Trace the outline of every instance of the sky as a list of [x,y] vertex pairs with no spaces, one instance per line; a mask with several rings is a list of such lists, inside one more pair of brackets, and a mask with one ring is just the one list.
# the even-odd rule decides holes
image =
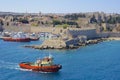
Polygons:
[[110,13],[120,13],[120,0],[0,0],[0,11],[7,12],[21,12],[36,13],[40,12],[45,13],[72,13],[87,12],[97,12],[95,11]]

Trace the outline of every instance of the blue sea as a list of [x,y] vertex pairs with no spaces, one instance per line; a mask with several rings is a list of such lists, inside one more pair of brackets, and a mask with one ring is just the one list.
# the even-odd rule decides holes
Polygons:
[[[97,44],[91,45],[77,49],[71,50],[39,50],[22,47],[25,45],[40,44],[44,41],[41,40],[39,41],[22,43],[18,42],[5,42],[1,40],[0,41],[0,80],[120,80],[120,41],[110,41],[102,42]],[[55,73],[47,73],[35,72],[27,70],[20,69],[18,65],[20,62],[27,61],[34,61],[38,58],[41,58],[48,55],[51,54],[54,58],[56,64],[60,64],[62,65],[62,69],[59,72]]]

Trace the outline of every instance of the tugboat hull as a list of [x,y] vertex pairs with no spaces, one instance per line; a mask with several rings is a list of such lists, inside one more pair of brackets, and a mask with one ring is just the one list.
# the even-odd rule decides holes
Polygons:
[[60,65],[56,65],[44,66],[40,65],[36,66],[37,65],[31,65],[31,63],[27,62],[23,62],[19,64],[20,67],[24,69],[32,69],[30,70],[35,71],[48,72],[57,72],[63,67]]
[[14,38],[8,37],[10,38],[3,38],[4,41],[8,41],[15,42],[30,42],[30,38]]

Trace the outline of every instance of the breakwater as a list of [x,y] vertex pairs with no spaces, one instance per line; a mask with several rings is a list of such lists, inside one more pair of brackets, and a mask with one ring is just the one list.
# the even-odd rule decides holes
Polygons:
[[87,41],[82,43],[80,42],[76,42],[74,46],[73,44],[66,45],[67,41],[62,41],[58,40],[54,41],[56,40],[47,40],[44,42],[42,43],[44,44],[38,45],[25,45],[24,47],[28,48],[41,49],[39,50],[50,49],[57,49],[61,50],[66,49],[75,49],[85,46],[93,44],[95,44],[105,41],[109,40],[113,40],[114,39],[102,38],[101,39],[87,40]]

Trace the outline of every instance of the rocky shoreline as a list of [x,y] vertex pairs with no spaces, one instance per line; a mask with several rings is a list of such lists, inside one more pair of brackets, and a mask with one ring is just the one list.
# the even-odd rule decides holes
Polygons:
[[64,47],[56,47],[50,46],[36,45],[26,45],[23,47],[36,49],[42,50],[51,49],[57,49],[61,50],[68,49],[77,49],[81,47],[90,45],[99,43],[105,41],[118,40],[120,40],[120,38],[116,38],[112,37],[110,38],[103,38],[91,40],[88,40],[84,43],[78,43],[78,45],[74,46],[72,45]]

